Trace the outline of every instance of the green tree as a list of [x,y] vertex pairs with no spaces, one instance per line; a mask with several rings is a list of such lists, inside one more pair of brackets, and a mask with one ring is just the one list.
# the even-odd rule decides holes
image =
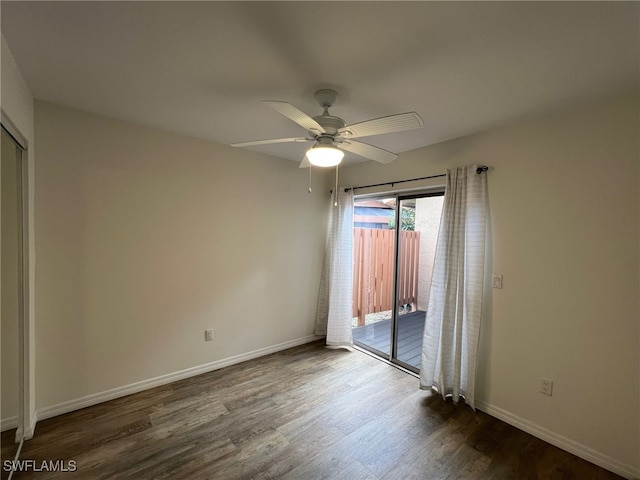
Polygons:
[[[401,229],[407,231],[415,231],[415,208],[411,207],[402,207],[401,214]],[[395,229],[395,217],[390,219],[389,218],[388,229]]]

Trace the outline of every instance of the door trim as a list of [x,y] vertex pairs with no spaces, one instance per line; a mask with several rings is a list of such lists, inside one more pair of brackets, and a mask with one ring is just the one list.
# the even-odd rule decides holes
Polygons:
[[32,247],[32,232],[31,228],[32,212],[30,182],[32,171],[29,164],[29,143],[18,127],[14,124],[4,110],[0,108],[0,126],[15,142],[21,150],[19,165],[21,176],[21,190],[20,201],[22,261],[21,281],[19,287],[21,297],[18,333],[19,337],[19,391],[18,424],[16,431],[16,443],[32,438],[34,434],[36,421],[35,409],[31,406],[35,404],[35,392],[33,386],[35,380],[32,358],[35,353],[31,347],[33,336],[33,313],[31,308],[33,297],[31,270],[35,253]]

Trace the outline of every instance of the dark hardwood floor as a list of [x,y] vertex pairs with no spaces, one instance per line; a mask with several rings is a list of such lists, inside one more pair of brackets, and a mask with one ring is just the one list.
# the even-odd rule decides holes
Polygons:
[[[14,459],[18,449],[18,444],[15,443],[16,428],[4,431],[0,435],[0,463],[4,465],[5,460],[12,460]],[[4,479],[8,478],[9,473],[0,467],[0,479],[4,480]]]
[[360,352],[324,348],[323,344],[316,342],[39,422],[34,438],[24,444],[21,459],[75,461],[76,473],[26,472],[14,474],[14,479],[226,479],[488,479],[610,479],[621,478],[480,412],[473,413],[469,407],[445,402],[438,396],[418,389],[418,379]]

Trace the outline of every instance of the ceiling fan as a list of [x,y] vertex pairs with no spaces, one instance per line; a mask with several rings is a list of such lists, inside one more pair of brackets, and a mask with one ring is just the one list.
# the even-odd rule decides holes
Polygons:
[[356,138],[396,132],[420,128],[424,126],[422,118],[415,112],[410,112],[392,115],[347,125],[344,120],[329,113],[329,109],[335,102],[337,94],[334,90],[323,89],[316,92],[314,96],[319,105],[323,108],[323,114],[313,117],[308,115],[287,102],[277,101],[266,101],[262,102],[306,129],[309,134],[305,137],[293,137],[243,142],[230,144],[234,147],[247,147],[270,144],[294,142],[314,142],[313,146],[309,148],[299,168],[309,167],[311,165],[325,167],[337,166],[344,156],[344,150],[384,164],[389,163],[397,158],[397,154],[369,144],[354,140]]

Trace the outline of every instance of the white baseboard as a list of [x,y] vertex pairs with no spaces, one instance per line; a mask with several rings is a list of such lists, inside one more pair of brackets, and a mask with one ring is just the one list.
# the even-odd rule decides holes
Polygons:
[[640,469],[631,465],[625,464],[613,458],[596,451],[586,446],[568,438],[564,437],[500,408],[487,403],[476,400],[475,405],[478,409],[534,436],[564,450],[621,476],[633,480],[640,480]]
[[35,429],[35,421],[43,420],[49,418],[118,398],[194,376],[216,370],[239,363],[314,341],[323,338],[315,335],[310,335],[304,337],[245,353],[164,375],[79,398],[43,408],[37,410],[34,420],[34,431]]
[[17,428],[18,424],[18,417],[16,416],[11,416],[13,417],[9,417],[1,419],[0,420],[0,431],[4,432],[4,431],[12,429]]
[[38,419],[38,414],[37,410],[32,413],[30,425],[22,432],[22,438],[25,440],[30,440],[34,435],[36,426]]
[[31,423],[27,429],[24,429],[22,425],[19,425],[18,416],[9,417],[4,419],[0,419],[0,431],[4,432],[4,431],[16,428],[16,438],[28,440],[32,438],[35,430],[35,426],[37,421],[37,413],[35,412],[31,417],[32,419]]

